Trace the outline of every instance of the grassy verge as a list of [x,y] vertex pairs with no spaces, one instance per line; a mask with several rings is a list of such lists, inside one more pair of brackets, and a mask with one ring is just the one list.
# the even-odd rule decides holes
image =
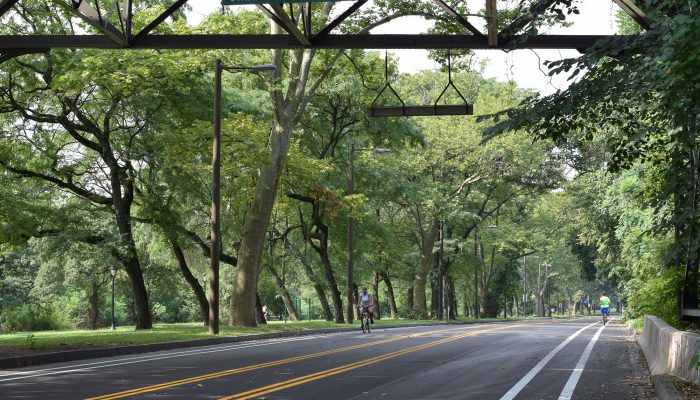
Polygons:
[[634,328],[637,333],[642,333],[644,321],[644,317],[639,317],[641,318],[629,319],[625,321]]
[[[71,349],[79,347],[105,347],[122,345],[145,344],[208,338],[213,337],[207,333],[207,328],[200,323],[178,323],[176,324],[155,324],[152,330],[135,330],[133,326],[118,327],[114,332],[108,329],[94,330],[76,330],[56,331],[22,332],[0,334],[0,355],[3,347],[8,347],[34,349]],[[279,321],[271,321],[267,324],[252,328],[234,328],[225,326],[221,326],[221,336],[235,336],[288,331],[299,331],[328,328],[346,327],[349,325],[316,320],[297,323],[286,323]],[[382,319],[374,321],[376,326],[414,323],[431,324],[441,324],[445,321],[429,320]],[[457,322],[472,322],[471,318],[459,318]],[[496,319],[482,319],[482,323]],[[354,326],[359,327],[357,321]]]

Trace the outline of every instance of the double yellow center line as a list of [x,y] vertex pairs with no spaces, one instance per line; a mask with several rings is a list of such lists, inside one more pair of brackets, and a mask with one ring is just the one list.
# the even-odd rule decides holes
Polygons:
[[521,326],[524,324],[516,324],[503,327],[474,331],[450,337],[444,339],[378,356],[307,375],[267,386],[243,392],[219,399],[222,400],[240,400],[253,399],[270,393],[297,386],[313,381],[321,379],[377,363],[403,355],[426,349],[474,335]]
[[464,327],[422,332],[409,335],[404,335],[377,341],[336,349],[325,351],[263,363],[251,365],[208,374],[187,378],[129,390],[90,398],[86,400],[99,400],[116,399],[138,395],[183,385],[246,372],[250,371],[294,362],[328,355],[343,352],[374,346],[401,340],[450,331],[464,329]]

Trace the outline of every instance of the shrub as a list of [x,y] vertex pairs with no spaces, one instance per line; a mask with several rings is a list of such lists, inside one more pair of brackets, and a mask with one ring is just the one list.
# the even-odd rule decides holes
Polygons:
[[397,312],[399,318],[403,319],[422,320],[426,320],[431,319],[426,310],[419,312],[413,309],[409,309],[401,308]]
[[12,309],[6,310],[3,316],[2,323],[2,329],[9,332],[26,331],[36,331],[65,329],[69,325],[64,315],[50,305],[33,304],[29,304]]

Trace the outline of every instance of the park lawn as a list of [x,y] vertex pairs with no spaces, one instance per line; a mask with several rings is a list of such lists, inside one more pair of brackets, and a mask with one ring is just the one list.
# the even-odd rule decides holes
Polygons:
[[[154,328],[150,330],[135,330],[133,326],[127,326],[119,327],[114,331],[108,329],[92,330],[70,330],[52,331],[20,332],[0,334],[0,355],[3,347],[7,347],[34,349],[73,349],[77,347],[104,347],[167,342],[209,338],[214,337],[208,334],[207,328],[200,323],[175,323],[171,324],[154,324]],[[348,325],[318,320],[296,323],[277,321],[271,321],[267,324],[252,328],[234,328],[222,325],[220,336],[237,336],[288,331],[299,331],[328,328],[346,327]],[[442,322],[433,320],[422,321],[421,320],[376,320],[374,325],[383,325],[409,323],[419,323],[434,324]]]
[[[20,348],[36,350],[44,349],[51,350],[105,347],[157,343],[209,338],[214,337],[208,334],[207,328],[200,323],[173,323],[169,324],[154,324],[154,328],[150,330],[135,330],[133,326],[118,327],[114,332],[108,329],[92,330],[74,330],[21,332],[0,334],[0,355],[3,348]],[[270,321],[266,324],[253,328],[234,328],[222,325],[220,336],[236,336],[289,331],[300,331],[330,328],[346,327],[349,325],[319,320],[296,323],[277,321]],[[383,319],[375,321],[375,326],[402,324],[442,324],[446,321],[432,320]],[[454,322],[473,323],[474,319],[461,317]],[[482,318],[480,322],[487,322],[499,320]],[[357,320],[353,326],[359,328]]]

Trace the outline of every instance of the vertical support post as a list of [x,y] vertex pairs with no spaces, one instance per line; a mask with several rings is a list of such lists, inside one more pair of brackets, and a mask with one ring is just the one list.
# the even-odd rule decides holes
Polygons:
[[478,225],[479,224],[475,225],[474,234],[475,241],[474,248],[474,254],[477,261],[474,272],[474,312],[473,312],[475,319],[479,319],[479,314],[480,314],[479,310],[478,291],[479,293],[478,286],[478,267],[479,263],[478,256],[479,256],[478,251]]
[[441,320],[443,319],[444,311],[444,307],[445,303],[444,298],[445,291],[444,276],[444,222],[440,220],[439,238],[440,242],[440,246],[438,256],[438,306],[436,309],[438,314],[438,318]]
[[526,257],[523,257],[523,316],[527,318],[527,304],[526,285],[527,276],[526,261]]
[[498,35],[497,12],[497,0],[486,0],[487,27],[488,31],[488,44],[493,47],[498,45]]
[[115,277],[116,273],[112,273],[112,292],[111,323],[111,330],[115,330],[116,329],[115,322]]
[[209,334],[219,334],[219,272],[220,250],[221,237],[220,236],[220,204],[221,200],[220,187],[220,170],[221,118],[221,76],[223,69],[222,61],[219,58],[215,63],[215,81],[214,124],[212,155],[212,181],[211,234],[210,276],[209,313]]
[[308,309],[307,307],[308,313],[308,320],[311,321],[311,302],[312,300],[310,296],[308,299]]
[[[354,253],[354,219],[352,216],[352,210],[350,210],[350,214],[348,217],[348,225],[347,227],[348,233],[347,277],[347,283],[346,290],[347,294],[346,303],[346,323],[351,324],[353,323],[353,275]],[[354,165],[354,154],[355,150],[354,143],[351,142],[348,150],[349,163],[348,172],[348,195],[352,195],[354,192],[354,173],[353,169]]]
[[126,42],[129,43],[131,42],[132,32],[133,7],[133,0],[123,0],[123,18],[125,23],[124,26],[124,33]]

